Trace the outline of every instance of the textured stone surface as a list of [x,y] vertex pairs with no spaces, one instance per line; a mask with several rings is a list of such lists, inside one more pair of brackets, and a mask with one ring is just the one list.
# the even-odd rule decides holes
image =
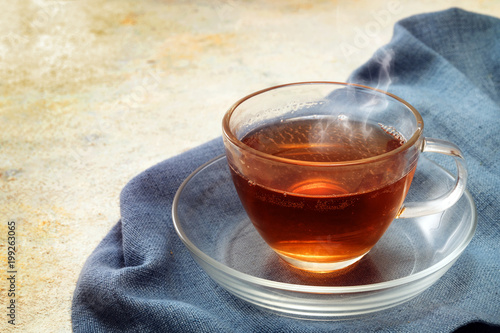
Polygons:
[[[434,0],[418,1],[251,1],[219,0],[209,1],[125,0],[51,1],[3,1],[0,23],[0,264],[0,281],[6,281],[7,261],[6,255],[7,221],[14,220],[17,224],[16,328],[25,332],[71,332],[70,310],[72,293],[81,268],[87,257],[119,217],[119,192],[134,175],[154,164],[220,135],[221,118],[230,105],[244,95],[272,85],[296,81],[315,80],[344,81],[352,70],[368,59],[377,48],[389,41],[393,25],[397,20],[414,14],[444,9],[452,6],[500,17],[500,2],[495,0],[469,1]],[[7,282],[0,284],[0,306],[7,306]],[[2,315],[0,331],[11,327]]]

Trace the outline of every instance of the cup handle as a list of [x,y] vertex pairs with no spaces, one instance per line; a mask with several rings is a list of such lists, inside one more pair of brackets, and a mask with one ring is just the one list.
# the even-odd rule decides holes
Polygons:
[[443,140],[431,138],[424,138],[421,150],[423,152],[428,152],[444,154],[454,157],[457,168],[457,174],[455,186],[445,194],[438,198],[433,200],[422,202],[416,202],[404,203],[399,212],[396,218],[410,218],[423,216],[437,213],[446,210],[457,202],[462,195],[466,187],[467,177],[467,171],[466,162],[460,149],[454,144]]

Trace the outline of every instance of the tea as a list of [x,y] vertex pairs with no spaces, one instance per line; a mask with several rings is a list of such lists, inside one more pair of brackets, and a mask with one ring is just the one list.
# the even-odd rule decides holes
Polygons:
[[[283,177],[278,173],[266,175],[273,183],[257,183],[230,167],[234,183],[243,205],[252,222],[262,237],[276,252],[287,258],[318,263],[339,262],[357,259],[367,253],[380,238],[396,216],[410,185],[416,166],[401,177],[388,183],[380,175],[393,175],[387,164],[383,164],[385,170],[377,170],[373,166],[368,177],[363,177],[362,182],[336,177],[319,177],[311,171],[309,175],[302,172],[296,175]],[[339,118],[322,118],[312,117],[285,121],[254,130],[240,140],[250,147],[271,155],[299,161],[314,162],[337,162],[358,160],[380,155],[400,147],[406,140],[393,129],[379,124],[365,123]],[[273,172],[271,167],[266,172]]]

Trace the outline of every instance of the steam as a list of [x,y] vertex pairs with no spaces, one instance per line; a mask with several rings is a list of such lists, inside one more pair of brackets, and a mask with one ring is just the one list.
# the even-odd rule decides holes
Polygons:
[[374,55],[374,61],[379,64],[378,82],[376,88],[384,91],[388,91],[389,86],[391,85],[392,81],[390,73],[391,66],[394,56],[394,51],[391,49],[387,50],[381,50],[379,54]]
[[[369,74],[370,80],[369,82],[361,82],[361,84],[368,85],[380,90],[387,92],[392,83],[391,72],[391,66],[394,56],[394,51],[390,49],[388,50],[381,50],[373,56],[371,62],[366,65],[366,70]],[[387,97],[377,94],[367,100],[362,106],[366,111],[370,112],[380,108],[386,108],[388,104]],[[376,85],[373,84],[374,78],[376,79]]]
[[[377,82],[375,88],[387,92],[392,83],[391,72],[391,66],[394,56],[394,52],[392,49],[386,50],[382,49],[373,56],[372,61],[375,65]],[[367,100],[361,107],[361,111],[365,113],[364,117],[364,128],[365,130],[363,134],[365,138],[369,136],[373,128],[367,124],[368,120],[373,113],[381,112],[387,108],[389,104],[388,100],[388,96],[380,94],[376,94]]]
[[[360,92],[358,88],[353,86],[347,86],[334,91],[326,98],[326,102],[320,111],[325,117],[315,125],[316,140],[320,138],[320,143],[324,143],[323,138],[328,138],[331,126],[342,129],[342,135],[349,135],[353,132],[351,127],[355,121],[358,132],[360,130],[359,123],[364,123],[362,135],[368,139],[374,127],[368,124],[373,115],[383,111],[389,106],[388,96],[376,93],[374,94]],[[357,83],[375,88],[384,91],[388,91],[392,83],[391,69],[394,58],[394,51],[391,49],[380,49],[372,58],[370,61],[353,74],[348,82]]]

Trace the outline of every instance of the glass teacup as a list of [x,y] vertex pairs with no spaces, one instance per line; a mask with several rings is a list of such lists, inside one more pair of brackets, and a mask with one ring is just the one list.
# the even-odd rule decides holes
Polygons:
[[[394,219],[414,217],[437,213],[450,207],[461,197],[466,185],[467,174],[465,162],[459,148],[453,144],[442,140],[423,137],[423,119],[416,109],[403,100],[389,93],[361,85],[331,82],[303,82],[272,87],[247,96],[235,103],[226,114],[223,121],[223,135],[227,158],[238,195],[251,221],[263,239],[278,255],[291,265],[308,271],[327,272],[344,268],[356,262],[366,255],[382,236]],[[403,203],[408,192],[421,152],[433,152],[454,156],[458,173],[455,186],[439,198],[423,202]]]

